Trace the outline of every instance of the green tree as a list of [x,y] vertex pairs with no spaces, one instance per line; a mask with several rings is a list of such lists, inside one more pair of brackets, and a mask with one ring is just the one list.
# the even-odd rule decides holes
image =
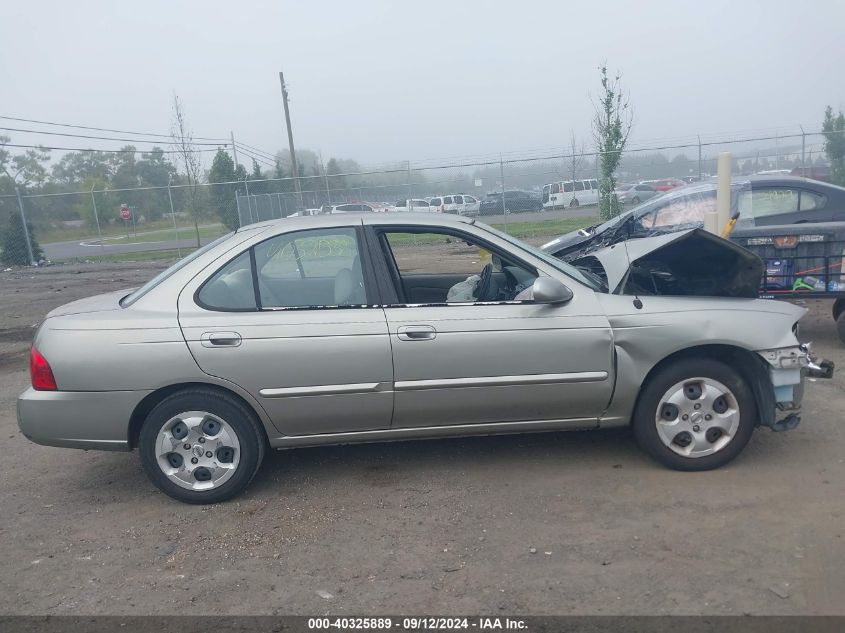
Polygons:
[[595,113],[593,123],[593,133],[600,159],[599,210],[602,218],[607,219],[619,215],[622,206],[614,193],[616,186],[615,173],[621,159],[633,122],[632,110],[626,94],[621,85],[621,73],[612,78],[608,77],[606,64],[599,68],[602,89],[598,101],[595,105]]
[[29,149],[22,154],[12,155],[6,147],[11,140],[9,136],[0,135],[0,170],[14,185],[42,185],[47,178],[47,171],[43,163],[50,159],[49,151],[41,147],[34,149]]
[[845,116],[841,110],[835,116],[832,109],[829,105],[825,111],[825,115],[822,128],[825,138],[824,150],[831,163],[831,180],[834,184],[845,186]]
[[[212,189],[212,199],[217,213],[224,225],[231,230],[237,229],[240,225],[235,197],[236,185],[228,184],[213,184]],[[208,180],[212,183],[231,183],[239,179],[232,159],[227,152],[222,149],[218,149],[212,162],[211,168],[208,173]]]
[[[3,232],[2,247],[0,254],[0,261],[7,265],[27,266],[31,264],[27,248],[23,222],[19,213],[14,211],[9,213],[7,225]],[[44,258],[43,253],[34,235],[31,224],[27,223],[34,261],[38,262]]]

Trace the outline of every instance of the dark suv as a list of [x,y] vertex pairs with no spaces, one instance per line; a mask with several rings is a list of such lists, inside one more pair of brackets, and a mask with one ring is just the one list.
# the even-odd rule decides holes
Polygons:
[[538,211],[542,210],[542,203],[540,197],[533,193],[521,190],[505,190],[504,195],[504,200],[501,192],[488,193],[486,199],[482,201],[479,210],[479,215],[500,215],[504,213],[506,208],[507,212],[521,212]]

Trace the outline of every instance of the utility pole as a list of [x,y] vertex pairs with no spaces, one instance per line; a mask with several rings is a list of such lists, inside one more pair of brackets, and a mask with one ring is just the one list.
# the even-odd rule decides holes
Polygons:
[[234,162],[236,170],[239,166],[239,163],[237,153],[235,141],[234,137],[233,132],[230,131],[230,135],[233,155]]
[[288,94],[284,78],[283,72],[279,71],[279,76],[283,100],[284,111],[292,165],[295,189],[298,199],[300,209],[304,209],[302,194],[300,184],[298,167],[295,154],[295,150],[290,118],[288,100]]

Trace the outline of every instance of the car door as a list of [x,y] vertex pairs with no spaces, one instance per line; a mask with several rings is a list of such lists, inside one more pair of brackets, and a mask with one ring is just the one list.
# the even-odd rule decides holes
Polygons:
[[[389,225],[373,227],[373,241],[386,269],[385,311],[392,344],[394,368],[394,428],[567,420],[578,426],[593,426],[609,400],[612,388],[612,332],[593,291],[570,280],[573,298],[567,305],[540,305],[524,298],[524,294],[538,274],[550,274],[515,256],[489,232],[469,226],[466,231]],[[494,267],[492,282],[500,292],[518,292],[512,297],[523,295],[522,300],[455,301],[477,290],[474,277],[489,263]]]
[[234,258],[218,261],[187,285],[179,296],[179,320],[186,341],[201,371],[239,385],[262,405],[282,435],[307,435],[389,428],[392,410],[392,355],[384,313],[378,304],[368,258],[360,248],[360,221],[357,226],[289,231],[258,242]]

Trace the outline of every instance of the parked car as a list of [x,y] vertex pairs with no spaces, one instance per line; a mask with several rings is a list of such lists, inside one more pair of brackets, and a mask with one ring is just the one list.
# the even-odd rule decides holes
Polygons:
[[667,178],[669,179],[649,180],[643,181],[643,184],[650,184],[657,192],[664,192],[678,187],[682,187],[687,184],[682,180],[675,178]]
[[322,213],[322,208],[309,208],[303,210],[297,211],[287,216],[291,218],[296,217],[303,217],[307,216],[318,215]]
[[332,205],[323,205],[323,213],[329,215],[333,214],[356,213],[371,213],[377,211],[372,205],[364,203],[344,203],[346,204]]
[[488,193],[486,199],[480,203],[479,211],[478,215],[497,215],[505,213],[505,205],[507,213],[537,211],[542,210],[542,203],[540,197],[533,193],[520,190],[506,190],[504,193],[504,200],[501,192],[496,192]]
[[542,203],[544,208],[551,209],[559,209],[569,207],[598,204],[599,196],[599,187],[598,182],[595,178],[553,183],[545,185],[542,190]]
[[480,201],[473,196],[465,194],[451,194],[432,199],[432,203],[435,200],[439,201],[438,207],[441,212],[450,214],[466,216],[477,216],[480,208]]
[[[744,448],[755,427],[790,428],[796,424],[802,389],[802,368],[812,360],[793,332],[805,308],[749,298],[757,288],[752,274],[714,298],[632,295],[629,286],[612,295],[603,280],[473,219],[431,214],[365,214],[293,218],[249,225],[200,248],[135,291],[114,292],[73,302],[51,311],[36,331],[30,357],[31,385],[18,399],[18,422],[23,435],[39,444],[86,449],[139,450],[141,464],[153,483],[170,496],[189,503],[211,504],[240,494],[258,471],[266,450],[330,444],[632,425],[637,442],[663,465],[680,470],[705,470],[726,464]],[[729,266],[712,266],[723,259],[756,258],[743,249],[713,236],[697,237],[694,232],[631,241],[645,277],[668,254],[690,253],[686,240],[702,240],[710,257],[699,271],[717,279],[731,272]],[[633,279],[617,256],[612,275]],[[71,470],[65,480],[83,476]]]
[[[845,188],[818,181],[790,176],[752,176],[733,183],[731,189],[731,214],[739,210],[738,227],[768,226],[807,223],[845,221]],[[543,248],[550,253],[559,256],[624,235],[641,236],[670,232],[701,226],[706,212],[716,210],[716,185],[714,181],[689,185],[673,190],[640,205],[602,224],[571,232],[547,243]]]
[[429,201],[422,199],[408,199],[397,201],[393,207],[392,211],[405,212],[438,212],[439,209],[430,205]]
[[632,204],[636,205],[642,202],[650,199],[660,194],[660,193],[650,185],[642,183],[640,184],[631,185],[626,189],[617,194],[620,201],[624,204]]

